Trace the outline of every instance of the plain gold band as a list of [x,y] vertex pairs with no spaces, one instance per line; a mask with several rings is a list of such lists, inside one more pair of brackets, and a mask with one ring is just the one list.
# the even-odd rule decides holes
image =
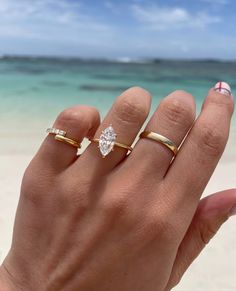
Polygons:
[[153,140],[162,144],[172,151],[175,154],[173,155],[177,155],[178,152],[178,148],[177,147],[172,141],[165,137],[161,135],[154,132],[145,131],[140,134],[140,138],[147,138]]
[[[131,152],[133,149],[132,147],[118,142],[115,142],[114,145],[115,146],[125,149]],[[89,141],[99,143],[99,139],[93,138],[95,139],[92,139]]]
[[76,141],[73,140],[64,136],[59,135],[55,135],[55,140],[65,143],[69,145],[71,145],[77,148],[81,148],[81,144]]

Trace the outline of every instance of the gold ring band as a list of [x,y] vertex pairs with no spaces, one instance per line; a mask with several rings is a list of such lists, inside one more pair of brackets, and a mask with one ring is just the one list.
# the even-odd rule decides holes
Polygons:
[[[134,149],[132,147],[118,142],[114,142],[114,146],[116,146],[127,150],[131,151]],[[99,143],[100,139],[96,138],[92,139],[89,140],[92,142],[94,142]]]
[[178,151],[178,149],[177,147],[172,141],[165,137],[161,135],[154,132],[147,131],[143,131],[140,135],[140,138],[147,138],[151,140],[153,140],[162,144],[165,146],[175,154],[173,155],[177,155]]
[[76,141],[73,140],[64,136],[59,135],[55,135],[55,140],[65,143],[69,145],[71,145],[77,148],[81,148],[81,144]]

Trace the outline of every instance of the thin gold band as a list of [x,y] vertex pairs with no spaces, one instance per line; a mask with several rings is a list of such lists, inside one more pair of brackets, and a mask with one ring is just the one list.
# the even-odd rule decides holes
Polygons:
[[81,148],[81,144],[76,141],[73,140],[64,136],[59,135],[55,135],[55,140],[65,143],[69,145],[71,145],[77,148]]
[[[125,149],[131,152],[133,149],[132,147],[118,142],[115,142],[114,145],[115,146]],[[94,139],[90,139],[91,142],[94,142],[99,143],[99,139],[95,138]]]
[[178,151],[178,149],[177,147],[172,141],[165,137],[161,135],[154,132],[146,131],[145,131],[140,134],[140,138],[147,138],[153,140],[162,144],[172,151],[175,154],[173,155],[177,155]]

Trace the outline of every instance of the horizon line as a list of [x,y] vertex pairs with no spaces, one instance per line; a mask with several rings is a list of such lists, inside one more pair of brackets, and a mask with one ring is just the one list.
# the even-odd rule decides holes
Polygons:
[[202,62],[236,62],[236,59],[226,59],[220,58],[202,57],[185,58],[171,57],[138,57],[134,58],[126,57],[89,57],[75,56],[53,55],[44,55],[24,54],[0,54],[0,60],[13,59],[32,59],[30,60],[37,59],[35,60],[46,59],[65,60],[96,61],[112,62],[129,63],[142,63],[168,61],[180,61],[185,62],[183,61],[189,62],[193,61]]

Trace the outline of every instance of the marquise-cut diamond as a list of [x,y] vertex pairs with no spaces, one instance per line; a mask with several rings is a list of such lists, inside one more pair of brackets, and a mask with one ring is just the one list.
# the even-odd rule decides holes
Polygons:
[[112,151],[115,144],[116,139],[116,135],[114,130],[112,126],[111,125],[105,129],[102,133],[99,139],[99,148],[102,155],[104,157],[106,156]]

